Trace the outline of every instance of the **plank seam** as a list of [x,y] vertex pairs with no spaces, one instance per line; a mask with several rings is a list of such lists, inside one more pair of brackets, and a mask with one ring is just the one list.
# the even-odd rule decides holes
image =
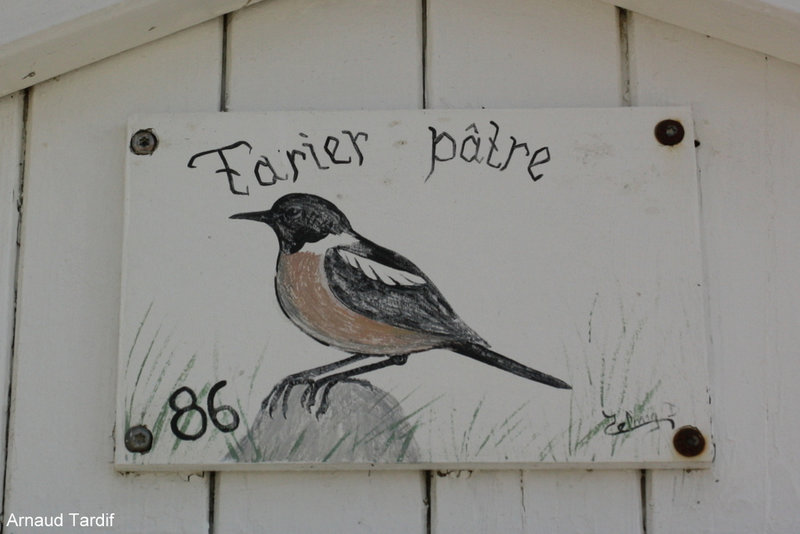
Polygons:
[[632,105],[631,94],[630,54],[629,25],[629,12],[625,9],[617,7],[617,16],[619,33],[621,82],[621,103],[623,107],[629,107]]
[[5,521],[6,490],[9,477],[9,463],[8,465],[11,422],[13,410],[13,386],[14,366],[16,351],[16,334],[20,272],[22,217],[27,145],[27,139],[29,115],[30,89],[25,89],[22,93],[23,97],[21,130],[20,132],[19,167],[17,189],[16,222],[16,242],[14,248],[14,287],[12,296],[11,325],[11,337],[8,370],[7,402],[3,448],[3,463],[4,467],[3,476],[2,497],[0,497],[0,532],[2,532]]
[[209,490],[208,497],[208,534],[215,534],[215,519],[216,497],[216,491],[217,473],[214,471],[209,472],[208,486]]
[[[226,13],[221,18],[221,54],[219,108],[220,112],[228,112],[228,48],[229,44],[228,33],[230,25],[230,14]],[[215,534],[215,518],[217,483],[217,471],[208,471],[208,534]]]
[[422,74],[422,108],[427,110],[428,106],[427,70],[428,68],[427,62],[428,46],[428,13],[427,0],[421,0],[421,32],[422,36],[421,51],[422,58],[421,62]]
[[648,499],[647,488],[647,469],[640,469],[640,485],[641,505],[641,509],[642,533],[647,534],[647,523],[648,519],[647,508]]
[[434,472],[431,470],[426,470],[422,472],[424,479],[424,492],[423,503],[425,510],[425,534],[433,534],[432,517],[433,513],[432,512],[433,505],[432,498],[432,488]]
[[520,477],[520,483],[521,509],[522,515],[521,519],[523,532],[527,532],[527,513],[525,501],[525,471],[521,469],[519,473]]
[[[619,33],[620,57],[621,91],[621,105],[624,107],[632,107],[631,87],[630,14],[628,10],[617,6],[617,13]],[[647,510],[648,504],[647,482],[648,474],[648,469],[640,469],[640,496],[641,518],[641,530],[642,534],[647,534],[648,514]]]
[[219,111],[224,112],[228,112],[228,59],[229,37],[228,35],[231,15],[227,13],[222,16],[222,31],[221,54],[220,92],[220,98]]
[[[421,73],[422,109],[428,109],[428,86],[427,82],[428,74],[428,63],[427,59],[428,49],[428,11],[427,0],[421,0]],[[433,534],[432,515],[432,510],[433,506],[432,497],[433,470],[426,470],[421,472],[424,478],[424,488],[423,503],[425,515],[425,534]]]

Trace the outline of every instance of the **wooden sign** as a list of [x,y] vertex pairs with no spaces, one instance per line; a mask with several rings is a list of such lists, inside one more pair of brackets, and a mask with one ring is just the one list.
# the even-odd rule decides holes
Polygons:
[[392,468],[627,467],[682,468],[708,466],[712,451],[707,379],[698,195],[691,114],[688,108],[234,113],[137,116],[130,120],[126,184],[116,457],[118,469]]

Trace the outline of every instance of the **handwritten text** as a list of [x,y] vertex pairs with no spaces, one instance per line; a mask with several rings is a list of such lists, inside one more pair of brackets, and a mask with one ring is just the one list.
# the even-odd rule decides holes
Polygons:
[[548,146],[542,146],[532,151],[527,142],[518,141],[514,135],[509,135],[508,140],[498,145],[501,127],[494,121],[488,122],[494,132],[483,138],[475,122],[465,128],[463,138],[459,139],[459,134],[453,134],[444,130],[440,131],[431,126],[427,127],[431,136],[430,161],[430,170],[425,180],[430,179],[439,163],[449,162],[457,159],[467,163],[476,164],[483,164],[498,171],[506,171],[515,155],[524,152],[524,158],[528,158],[527,163],[527,171],[532,181],[538,181],[543,175],[534,173],[534,167],[541,165],[550,161],[550,151]]
[[672,429],[676,428],[673,418],[675,415],[675,406],[670,403],[665,403],[665,408],[669,413],[665,415],[659,415],[653,412],[642,414],[635,414],[626,410],[622,416],[613,413],[609,414],[603,411],[603,415],[606,419],[603,423],[607,423],[603,430],[606,435],[614,436],[624,434],[651,425],[651,430],[660,429],[662,424],[669,424]]
[[[354,164],[360,166],[364,164],[364,152],[359,143],[367,141],[369,136],[364,132],[353,132],[349,130],[341,130],[340,132],[326,136],[315,145],[307,134],[300,132],[297,146],[275,150],[271,157],[263,154],[258,156],[252,170],[256,182],[262,186],[269,186],[281,181],[297,181],[301,171],[301,160],[319,170],[327,170],[334,166]],[[192,155],[188,163],[188,168],[196,168],[198,159],[207,157],[216,160],[221,167],[214,172],[226,175],[230,192],[236,195],[249,195],[249,185],[242,185],[246,179],[239,170],[231,166],[230,161],[233,151],[247,149],[248,154],[252,154],[253,146],[249,141],[240,140],[228,145],[203,151]]]

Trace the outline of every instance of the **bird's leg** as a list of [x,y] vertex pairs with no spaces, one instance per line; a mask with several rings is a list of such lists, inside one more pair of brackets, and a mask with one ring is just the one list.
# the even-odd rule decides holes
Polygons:
[[328,395],[333,386],[339,383],[343,382],[360,385],[365,388],[374,391],[374,388],[370,382],[366,380],[355,378],[343,378],[336,381],[324,381],[320,387],[315,383],[308,386],[304,392],[301,401],[301,405],[311,413],[313,407],[316,403],[316,398],[320,389],[322,390],[321,401],[316,414],[317,419],[327,411],[328,403]]
[[332,374],[313,381],[313,383],[309,384],[301,400],[301,404],[309,410],[316,404],[316,397],[319,390],[323,390],[316,413],[317,419],[327,411],[329,393],[332,387],[338,383],[344,381],[355,382],[370,385],[368,382],[356,379],[352,379],[352,377],[369,372],[393,365],[402,365],[406,363],[409,355],[404,355],[390,356],[386,359],[379,362],[358,367],[350,370]]
[[307,384],[310,386],[314,384],[314,377],[318,376],[369,357],[369,355],[363,354],[356,354],[352,356],[339,361],[293,374],[286,377],[276,384],[262,402],[262,409],[267,409],[270,417],[271,417],[278,403],[282,402],[282,410],[284,418],[286,418],[288,407],[288,399],[292,388],[299,384]]

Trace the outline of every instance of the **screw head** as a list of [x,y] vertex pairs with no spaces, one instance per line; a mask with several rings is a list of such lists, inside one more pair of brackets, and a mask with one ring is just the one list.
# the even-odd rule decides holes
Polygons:
[[151,155],[156,149],[158,145],[158,139],[151,129],[141,129],[132,135],[130,142],[130,150],[137,155]]
[[706,441],[700,430],[693,426],[683,426],[676,431],[673,437],[673,445],[676,451],[683,456],[688,457],[694,457],[700,455],[705,449]]
[[128,429],[125,434],[124,442],[126,447],[130,452],[139,453],[146,453],[150,451],[152,446],[153,438],[151,431],[143,425],[137,425]]
[[654,132],[657,140],[662,144],[668,146],[673,146],[678,144],[683,140],[685,133],[684,127],[682,125],[679,121],[672,119],[661,120],[656,126]]

